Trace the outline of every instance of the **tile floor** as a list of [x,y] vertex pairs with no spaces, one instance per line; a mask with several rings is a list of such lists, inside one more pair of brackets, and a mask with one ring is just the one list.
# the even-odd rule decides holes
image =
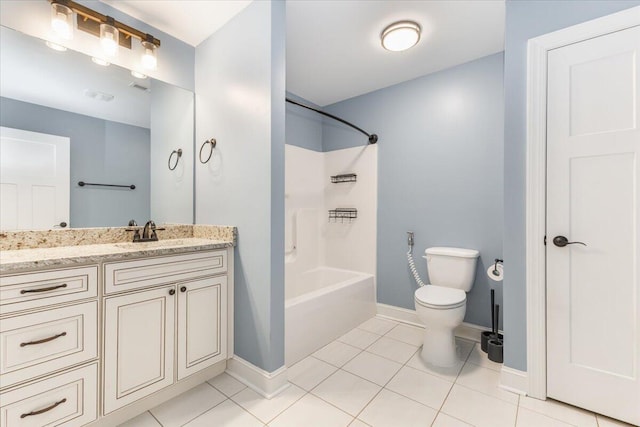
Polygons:
[[503,426],[542,427],[582,426],[604,427],[627,426],[623,423],[554,401],[540,401],[508,392],[498,388],[501,365],[489,361],[476,343],[458,338],[458,363],[454,368],[440,369],[425,365],[418,355],[422,339],[422,329],[376,317],[366,322],[288,369],[291,387],[271,400],[266,399],[225,373],[126,423],[120,427],[177,427],[181,426],[224,427],[327,427],[340,426],[363,427],[396,427],[423,426],[446,427],[478,426],[499,427]]

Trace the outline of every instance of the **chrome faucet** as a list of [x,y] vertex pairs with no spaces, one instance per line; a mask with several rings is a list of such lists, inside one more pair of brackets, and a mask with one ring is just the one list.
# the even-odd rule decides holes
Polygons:
[[143,229],[142,236],[142,240],[145,241],[157,241],[158,239],[156,232],[156,226],[154,221],[152,220],[148,220]]

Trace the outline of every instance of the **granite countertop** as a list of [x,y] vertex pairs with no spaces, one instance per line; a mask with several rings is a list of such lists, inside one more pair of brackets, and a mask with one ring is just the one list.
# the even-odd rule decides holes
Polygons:
[[189,238],[170,239],[141,243],[123,242],[73,246],[63,246],[48,248],[40,248],[0,251],[0,273],[5,274],[46,267],[66,267],[81,264],[118,261],[141,257],[178,254],[206,250],[226,248],[235,246],[235,240],[218,240],[205,238],[187,237]]
[[159,241],[154,242],[132,243],[133,234],[128,227],[113,227],[81,228],[57,230],[7,231],[0,232],[0,273],[5,274],[43,268],[54,268],[84,264],[126,260],[132,258],[178,254],[231,247],[235,246],[237,241],[237,227],[201,224],[163,224],[158,230]]

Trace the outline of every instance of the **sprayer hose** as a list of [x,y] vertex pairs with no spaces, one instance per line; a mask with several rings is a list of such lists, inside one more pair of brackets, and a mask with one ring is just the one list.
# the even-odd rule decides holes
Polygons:
[[421,279],[418,272],[413,258],[411,248],[407,253],[408,262],[410,270],[412,273],[415,280],[420,287],[425,286],[425,284]]

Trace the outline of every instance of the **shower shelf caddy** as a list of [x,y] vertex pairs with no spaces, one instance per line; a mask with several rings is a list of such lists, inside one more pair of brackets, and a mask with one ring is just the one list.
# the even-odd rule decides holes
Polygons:
[[346,221],[351,222],[357,218],[357,208],[337,208],[333,210],[329,210],[329,222],[339,222],[337,221],[344,222]]
[[353,173],[348,173],[350,174],[343,174],[332,176],[331,177],[331,182],[333,183],[337,183],[356,182],[357,180],[357,174]]

